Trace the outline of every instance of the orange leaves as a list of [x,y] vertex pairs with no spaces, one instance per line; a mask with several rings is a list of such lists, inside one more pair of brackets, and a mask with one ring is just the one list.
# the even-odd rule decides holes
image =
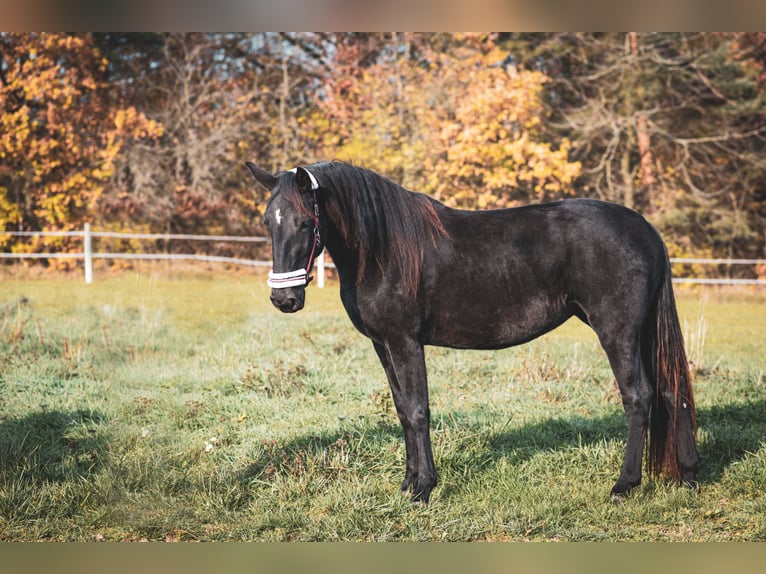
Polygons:
[[327,156],[354,161],[385,173],[408,187],[428,192],[453,205],[479,208],[505,206],[517,201],[541,200],[567,193],[572,182],[580,173],[580,164],[568,161],[569,142],[564,140],[555,148],[544,141],[545,109],[541,98],[546,76],[539,72],[520,71],[509,65],[509,54],[498,47],[491,35],[464,34],[453,36],[445,49],[435,50],[424,44],[417,45],[420,59],[412,58],[409,45],[395,46],[391,56],[367,68],[333,80],[327,85],[328,94],[319,104],[330,120],[324,141]]
[[459,65],[443,59],[444,79],[452,95],[438,120],[441,127],[438,138],[444,152],[433,163],[429,180],[434,193],[451,203],[467,207],[498,207],[508,205],[516,201],[541,200],[566,192],[566,187],[579,173],[579,164],[568,162],[568,142],[555,149],[541,141],[544,111],[540,93],[547,77],[539,72],[520,71],[502,64],[508,56],[495,46],[489,47],[486,40],[483,50],[464,56]]
[[30,229],[61,228],[80,224],[91,204],[101,193],[105,180],[111,176],[113,159],[125,138],[156,138],[162,134],[162,127],[131,108],[124,110],[115,105],[99,75],[108,64],[93,46],[90,35],[54,34],[6,34],[2,39],[1,62],[4,80],[0,86],[0,184],[11,183],[0,187],[0,226],[6,228],[10,224]]
[[132,106],[125,109],[116,110],[114,114],[113,122],[117,132],[132,138],[142,139],[147,138],[155,139],[159,137],[163,134],[163,126],[158,122],[148,119],[143,113],[139,112]]
[[164,126],[159,122],[149,119],[142,112],[138,112],[134,106],[123,109],[112,110],[110,114],[111,118],[107,123],[113,125],[114,129],[105,129],[102,138],[104,142],[98,151],[98,156],[102,162],[94,170],[93,175],[100,180],[105,180],[112,176],[114,171],[114,162],[121,151],[124,144],[129,141],[156,140],[164,134]]

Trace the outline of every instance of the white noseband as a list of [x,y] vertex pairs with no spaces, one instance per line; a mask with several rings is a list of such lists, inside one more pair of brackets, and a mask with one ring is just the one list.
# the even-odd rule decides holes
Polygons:
[[271,270],[268,275],[267,284],[271,288],[276,289],[303,286],[307,284],[307,273],[305,269],[299,269],[299,270],[283,273],[275,273]]

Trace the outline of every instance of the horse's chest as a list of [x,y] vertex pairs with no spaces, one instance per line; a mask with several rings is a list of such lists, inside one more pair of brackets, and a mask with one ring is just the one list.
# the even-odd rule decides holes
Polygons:
[[341,289],[341,299],[349,318],[356,329],[366,336],[377,342],[383,342],[392,337],[410,336],[420,338],[422,310],[415,308],[412,304],[408,304],[399,297],[366,293],[355,289],[345,291]]

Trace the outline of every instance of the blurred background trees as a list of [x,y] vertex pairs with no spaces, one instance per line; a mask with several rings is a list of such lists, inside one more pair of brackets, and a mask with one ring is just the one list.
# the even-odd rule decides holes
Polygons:
[[[766,33],[532,33],[470,34],[359,33],[157,34],[87,34],[0,34],[0,226],[7,230],[79,229],[85,220],[100,228],[181,233],[263,234],[258,216],[266,201],[262,191],[254,188],[241,165],[248,159],[275,171],[323,159],[339,159],[374,169],[413,190],[425,192],[449,204],[469,209],[511,206],[574,196],[597,197],[635,207],[661,229],[673,255],[763,257],[766,232]],[[0,238],[7,250],[12,240]]]

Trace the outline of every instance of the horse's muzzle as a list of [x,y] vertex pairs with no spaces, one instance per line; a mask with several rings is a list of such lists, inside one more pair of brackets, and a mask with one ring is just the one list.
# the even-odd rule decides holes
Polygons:
[[284,313],[293,313],[299,311],[304,307],[305,299],[305,289],[302,287],[288,288],[272,289],[272,293],[270,297],[273,305],[278,309]]

